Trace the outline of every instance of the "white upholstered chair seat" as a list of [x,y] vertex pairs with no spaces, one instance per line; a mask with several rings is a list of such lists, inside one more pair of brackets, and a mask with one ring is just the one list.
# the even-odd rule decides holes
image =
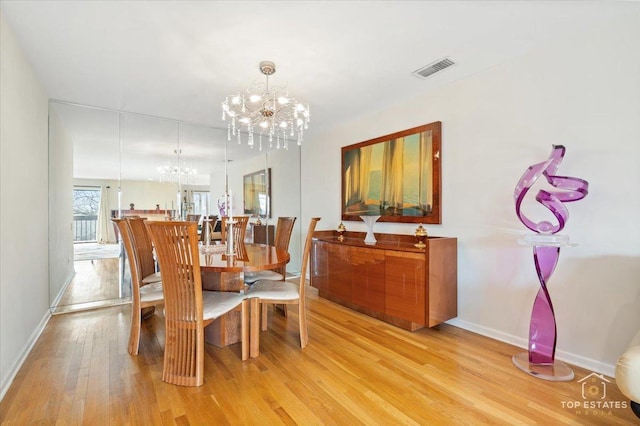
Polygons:
[[243,294],[230,292],[204,291],[202,292],[203,298],[203,320],[211,319],[215,319],[231,311],[240,305],[247,296]]
[[163,293],[162,284],[158,282],[158,283],[149,284],[142,287],[139,289],[141,303],[145,303],[150,302],[159,301],[163,300]]
[[244,283],[251,285],[260,280],[284,281],[283,275],[277,272],[270,270],[263,270],[265,271],[251,272],[246,272],[244,275]]
[[631,341],[627,350],[622,354],[618,360],[615,373],[616,383],[621,392],[631,400],[631,407],[635,414],[640,418],[640,330]]
[[266,280],[264,281],[257,281],[246,291],[247,297],[256,297],[261,299],[285,301],[290,300],[296,300],[300,298],[299,285],[283,281],[276,281]]
[[142,282],[143,284],[147,284],[161,282],[161,274],[160,272],[156,272],[143,278]]

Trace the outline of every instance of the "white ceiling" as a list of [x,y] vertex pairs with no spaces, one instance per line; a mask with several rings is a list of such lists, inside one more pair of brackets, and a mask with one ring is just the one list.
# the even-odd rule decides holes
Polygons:
[[[0,1],[0,7],[51,99],[160,117],[222,129],[227,125],[221,119],[220,101],[262,77],[257,68],[260,60],[273,60],[278,70],[271,80],[274,84],[286,84],[291,94],[311,106],[312,120],[307,136],[357,116],[421,94],[503,63],[536,47],[571,34],[589,31],[595,24],[613,20],[637,2],[420,1],[69,1]],[[425,80],[411,76],[413,71],[443,57],[451,57],[455,65]],[[215,144],[223,144],[225,131],[217,132]],[[83,126],[94,132],[101,126]]]

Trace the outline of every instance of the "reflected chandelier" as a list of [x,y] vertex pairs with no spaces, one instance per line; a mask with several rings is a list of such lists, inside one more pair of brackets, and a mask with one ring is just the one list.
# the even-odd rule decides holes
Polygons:
[[[160,183],[171,183],[192,184],[197,173],[196,168],[167,165],[165,166],[161,166],[157,168],[160,178]],[[181,162],[180,157],[182,150],[173,150],[178,159],[178,165]]]
[[228,120],[228,140],[237,134],[239,144],[241,140],[240,130],[245,130],[248,134],[248,145],[254,147],[254,133],[258,132],[259,146],[261,151],[263,136],[267,137],[271,148],[275,139],[277,148],[283,147],[288,148],[288,137],[296,137],[298,145],[302,143],[304,130],[308,128],[310,117],[309,106],[298,102],[294,98],[289,96],[286,87],[269,86],[269,76],[276,72],[275,62],[267,61],[262,61],[259,65],[260,72],[266,76],[266,83],[255,83],[248,87],[245,94],[240,93],[226,97],[222,105],[222,120]]

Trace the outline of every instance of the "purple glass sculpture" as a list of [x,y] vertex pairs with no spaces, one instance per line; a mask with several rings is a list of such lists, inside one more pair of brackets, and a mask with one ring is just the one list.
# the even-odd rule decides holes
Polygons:
[[[513,362],[521,369],[535,376],[549,380],[571,380],[574,372],[563,363],[555,361],[555,352],[557,333],[554,310],[547,288],[547,284],[557,264],[561,247],[568,245],[568,237],[556,234],[564,228],[568,219],[568,211],[564,203],[579,200],[588,194],[588,182],[582,179],[555,175],[567,149],[561,145],[554,145],[551,154],[546,161],[530,166],[521,178],[516,186],[514,193],[517,214],[522,223],[537,234],[526,238],[521,242],[533,246],[534,261],[541,287],[534,301],[529,330],[529,353],[514,355]],[[523,200],[540,175],[544,176],[549,184],[562,191],[539,190],[535,199],[552,213],[557,221],[557,225],[545,220],[536,223],[525,216],[521,208]]]

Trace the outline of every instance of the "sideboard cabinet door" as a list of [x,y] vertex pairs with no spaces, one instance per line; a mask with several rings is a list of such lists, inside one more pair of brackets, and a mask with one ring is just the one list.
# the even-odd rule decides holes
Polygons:
[[334,244],[329,244],[327,248],[328,256],[328,273],[327,290],[333,298],[333,301],[350,303],[352,299],[352,287],[351,252],[352,247]]
[[425,262],[425,255],[417,253],[397,252],[386,250],[385,255],[385,313],[392,316],[408,320],[414,323],[424,325],[426,312],[425,283],[426,279]]
[[351,253],[352,279],[352,303],[358,306],[369,309],[375,312],[384,312],[385,306],[385,257],[384,250],[361,248],[352,248]]

